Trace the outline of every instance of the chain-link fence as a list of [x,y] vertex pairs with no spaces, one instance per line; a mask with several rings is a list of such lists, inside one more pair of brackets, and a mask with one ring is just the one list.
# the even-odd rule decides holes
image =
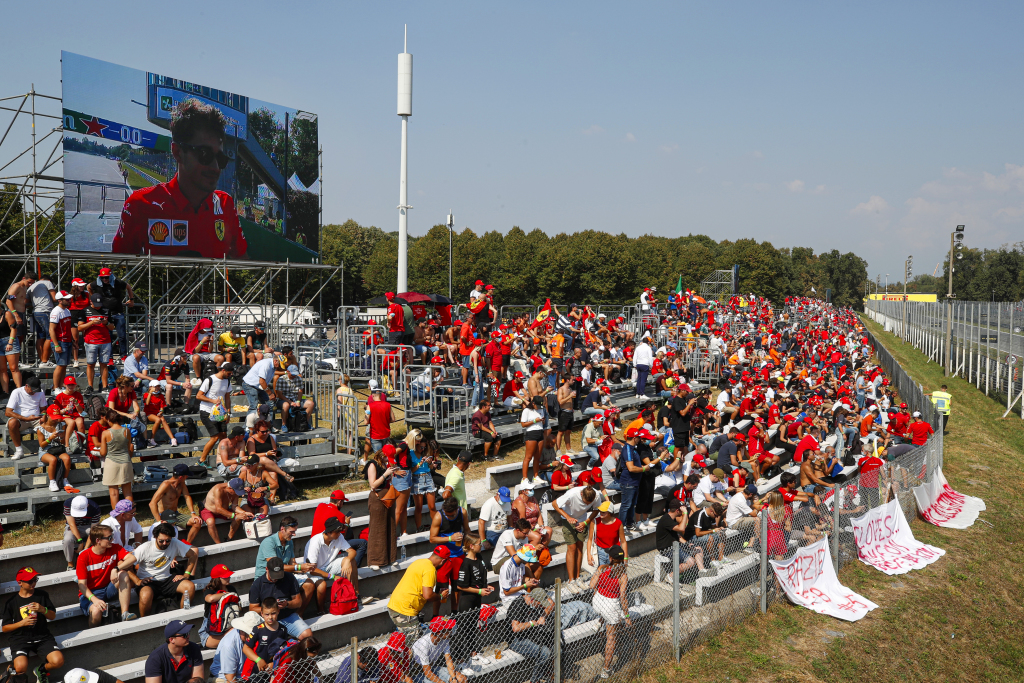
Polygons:
[[[866,302],[866,315],[884,328],[923,352],[930,361],[946,364],[952,376],[960,376],[1007,406],[1007,412],[1017,409],[1024,419],[1024,402],[1022,398],[1024,367],[1024,302],[1007,303],[958,301],[946,302],[871,301]],[[948,364],[945,346],[948,328],[949,333]]]

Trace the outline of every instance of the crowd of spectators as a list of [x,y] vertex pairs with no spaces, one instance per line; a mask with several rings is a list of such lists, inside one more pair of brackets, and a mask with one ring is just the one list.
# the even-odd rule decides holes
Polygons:
[[[442,475],[440,446],[415,428],[403,440],[392,439],[393,413],[385,391],[371,384],[363,475],[369,488],[367,530],[354,538],[340,489],[317,507],[306,547],[295,548],[298,520],[286,515],[259,545],[246,609],[230,580],[237,570],[218,563],[197,595],[197,535],[203,528],[218,543],[223,521],[232,540],[244,522],[268,514],[288,476],[275,462],[276,443],[266,419],[228,431],[206,415],[219,472],[228,480],[211,487],[200,507],[187,491],[188,467],[178,465],[149,502],[155,522],[147,536],[137,521],[129,476],[134,443],[127,425],[145,413],[154,438],[166,425],[159,409],[147,414],[134,391],[140,381],[150,383],[143,405],[159,400],[160,380],[121,375],[86,438],[90,454],[103,459],[102,481],[109,489],[112,514],[104,520],[96,502],[78,494],[65,501],[64,553],[80,588],[80,608],[90,627],[203,605],[203,621],[193,642],[189,622],[173,619],[144,667],[147,683],[196,679],[306,681],[301,663],[319,657],[322,647],[306,620],[309,615],[356,611],[375,598],[359,593],[359,567],[402,573],[385,606],[395,629],[382,648],[365,648],[341,662],[337,681],[347,681],[356,665],[360,680],[465,681],[459,664],[482,653],[481,636],[498,603],[504,608],[504,643],[529,662],[531,682],[551,677],[553,603],[545,574],[559,541],[565,546],[565,576],[573,582],[587,573],[591,599],[562,605],[562,625],[600,619],[604,625],[603,679],[614,670],[618,642],[632,627],[627,576],[631,537],[652,532],[659,552],[669,559],[679,543],[678,570],[692,579],[728,565],[725,530],[741,530],[779,557],[793,539],[807,544],[827,531],[820,520],[804,520],[792,504],[817,502],[843,484],[852,459],[868,500],[844,506],[850,515],[877,501],[886,461],[924,444],[933,429],[895,395],[852,313],[807,300],[792,301],[781,315],[762,299],[733,300],[722,309],[700,306],[688,294],[662,306],[646,291],[644,324],[638,328],[578,306],[551,309],[551,318],[496,324],[487,288],[479,283],[477,312],[452,335],[432,336],[430,381],[420,385],[423,401],[441,397],[436,371],[451,366],[479,393],[471,423],[489,458],[502,449],[492,411],[517,412],[526,444],[520,485],[499,488],[471,519],[464,476],[475,456],[465,449]],[[204,413],[229,408],[231,395],[243,395],[258,417],[273,388],[295,380],[288,360],[262,344],[262,358],[231,329],[221,355],[208,345],[211,330],[202,320],[193,332],[192,358],[216,364],[195,393]],[[19,592],[3,607],[3,631],[12,635],[13,670],[24,675],[29,655],[44,659],[34,673],[41,683],[65,661],[45,623],[57,617],[46,592],[34,588],[38,574],[27,566],[18,573]],[[37,430],[41,449],[83,429],[76,382],[69,377],[50,406],[32,376],[7,401],[12,440],[24,423]],[[699,349],[721,370],[718,393],[694,384],[687,351]],[[611,386],[634,379],[639,414],[628,423],[610,400]],[[431,553],[406,561],[402,536],[424,533]],[[252,363],[238,391],[232,385],[234,352]],[[71,469],[65,454],[47,450],[47,473]],[[575,445],[572,415],[577,409],[588,418]],[[843,459],[822,435],[841,433]],[[316,409],[287,393],[288,408]],[[779,488],[761,496],[758,489],[777,476]],[[130,356],[145,376],[144,349]],[[664,515],[653,515],[658,495],[667,500]],[[201,649],[216,650],[207,673]],[[746,418],[754,424],[744,435],[735,425]],[[582,472],[573,472],[579,452],[587,459]],[[760,517],[767,517],[768,536],[760,539]]]

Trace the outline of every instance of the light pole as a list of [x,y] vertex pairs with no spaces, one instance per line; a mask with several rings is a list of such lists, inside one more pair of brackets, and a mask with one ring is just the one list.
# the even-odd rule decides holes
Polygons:
[[404,52],[398,55],[398,96],[397,113],[402,120],[400,175],[399,234],[396,292],[407,292],[407,247],[408,243],[407,214],[412,207],[408,205],[407,178],[408,120],[412,113],[412,55],[407,52],[407,26],[406,28]]
[[953,291],[954,255],[957,260],[964,258],[962,253],[965,225],[957,225],[955,231],[951,233],[949,259],[948,290],[946,300],[946,328],[945,351],[945,371],[947,376],[952,373],[951,350],[952,308],[954,296]]
[[905,339],[907,335],[907,285],[912,273],[912,255],[907,258],[905,262],[904,287],[903,298],[903,323],[902,325]]
[[453,292],[452,287],[452,271],[453,273],[452,265],[453,243],[453,228],[454,224],[451,210],[447,217],[447,226],[449,234],[449,299],[452,299]]
[[885,274],[885,294],[889,293],[888,292],[888,280],[889,274]]

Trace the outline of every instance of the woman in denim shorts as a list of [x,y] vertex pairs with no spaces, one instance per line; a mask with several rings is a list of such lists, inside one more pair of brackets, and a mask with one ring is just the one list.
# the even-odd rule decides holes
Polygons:
[[[399,538],[407,532],[407,512],[410,496],[412,492],[414,462],[406,442],[400,442],[394,448],[394,454],[388,457],[388,465],[399,467],[393,476],[391,483],[399,493],[394,505],[394,511],[398,534]],[[385,453],[389,450],[385,447]]]
[[[417,530],[421,532],[429,530],[432,512],[436,509],[436,488],[432,475],[432,467],[434,463],[434,454],[429,451],[427,444],[420,429],[412,429],[404,440],[414,454],[415,467],[413,471],[412,490],[414,513],[414,519]],[[428,524],[422,524],[422,509],[425,503],[428,508]]]

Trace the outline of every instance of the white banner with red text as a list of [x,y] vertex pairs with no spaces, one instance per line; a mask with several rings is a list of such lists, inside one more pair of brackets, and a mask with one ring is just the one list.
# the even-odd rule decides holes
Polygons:
[[770,560],[772,567],[787,596],[794,603],[816,612],[848,621],[858,621],[878,605],[839,583],[832,564],[827,537],[809,546],[799,548],[792,558],[782,561]]
[[981,512],[986,510],[986,503],[980,498],[964,495],[952,489],[944,477],[941,468],[937,468],[932,481],[913,488],[919,512],[925,520],[937,526],[950,528],[965,529],[973,525]]
[[945,554],[945,550],[919,542],[915,539],[903,512],[897,500],[893,500],[888,503],[872,509],[860,517],[851,519],[859,559],[866,564],[872,566],[889,575],[903,574],[915,569],[919,569],[937,560]]

